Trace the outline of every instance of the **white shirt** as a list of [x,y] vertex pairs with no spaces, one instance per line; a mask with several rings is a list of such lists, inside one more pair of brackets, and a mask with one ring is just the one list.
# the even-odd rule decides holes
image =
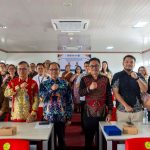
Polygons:
[[37,75],[33,77],[33,81],[34,80],[37,82],[38,86],[38,88],[40,88],[40,84],[44,81],[46,81],[48,78],[48,76],[44,75],[46,76],[42,75],[40,76],[38,73]]
[[[87,72],[83,72],[83,73],[79,75],[76,81],[76,84],[80,84],[81,78],[89,74]],[[81,96],[83,97],[80,97],[80,101],[85,101],[85,96]]]

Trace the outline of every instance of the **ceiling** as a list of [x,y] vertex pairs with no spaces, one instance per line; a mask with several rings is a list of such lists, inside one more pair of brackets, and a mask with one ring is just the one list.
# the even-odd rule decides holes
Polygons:
[[[0,28],[0,50],[11,53],[12,52],[63,52],[63,49],[59,50],[60,36],[63,40],[67,37],[79,37],[80,42],[80,35],[84,43],[83,37],[87,38],[89,41],[87,42],[91,52],[138,52],[140,53],[150,48],[150,0],[0,0],[0,24],[4,25],[8,28],[4,29]],[[89,19],[90,23],[89,28],[85,31],[78,33],[71,34],[63,33],[54,30],[51,23],[51,19]],[[132,26],[140,21],[145,21],[149,22],[146,27],[142,28],[133,28]],[[83,52],[88,50],[82,49],[78,50],[72,49],[69,49],[73,52]],[[107,50],[106,47],[109,46],[114,46],[113,50]],[[80,45],[74,45],[78,47]]]

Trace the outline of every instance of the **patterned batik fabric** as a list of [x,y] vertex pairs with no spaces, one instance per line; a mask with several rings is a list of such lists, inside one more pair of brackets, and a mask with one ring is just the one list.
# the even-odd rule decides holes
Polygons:
[[[72,103],[71,90],[69,86],[65,81],[59,78],[56,80],[48,79],[48,80],[41,83],[40,88],[40,96],[43,100],[44,106],[43,105],[44,111],[44,117],[45,119],[50,121],[51,122],[59,122],[59,121],[63,122],[69,119],[71,119],[72,113]],[[51,88],[53,84],[57,84],[58,85],[58,89],[54,91]]]
[[[138,112],[142,110],[141,99],[141,95],[140,88],[137,81],[133,78],[124,70],[115,74],[114,75],[112,80],[112,84],[111,84],[113,89],[118,89],[119,91],[119,93],[123,99],[128,105],[132,107],[134,112]],[[125,108],[117,99],[116,104],[117,108],[119,111],[126,112]],[[145,82],[143,77],[139,74],[138,75],[140,78],[141,79]]]
[[[107,77],[100,75],[99,74],[96,81],[92,76],[93,75],[87,75],[82,78],[80,83],[79,92],[80,96],[85,96],[86,106],[86,110],[87,116],[92,117],[100,117],[106,112],[104,112],[106,107],[107,107],[109,112],[113,111],[112,110],[113,105],[112,98],[111,89],[110,85],[109,80]],[[97,88],[93,90],[90,90],[89,88],[93,81],[97,83]]]
[[[38,87],[37,83],[33,80],[29,78],[30,79],[22,80],[18,78],[15,78],[9,82],[7,87],[6,87],[4,95],[7,97],[12,97],[12,107],[11,116],[11,120],[18,120],[22,121],[27,119],[27,117],[31,114],[29,113],[35,112],[37,111],[39,103],[38,88]],[[25,82],[28,84],[26,88],[24,89],[21,88],[20,85]]]

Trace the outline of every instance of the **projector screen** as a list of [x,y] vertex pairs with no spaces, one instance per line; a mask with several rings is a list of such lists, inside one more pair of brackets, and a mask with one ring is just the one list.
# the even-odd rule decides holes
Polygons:
[[58,62],[60,65],[61,71],[64,71],[65,70],[65,66],[69,64],[71,67],[71,71],[74,71],[76,67],[77,66],[81,66],[82,69],[84,69],[84,62],[89,60],[91,58],[91,54],[76,54],[69,53],[65,54],[58,54]]

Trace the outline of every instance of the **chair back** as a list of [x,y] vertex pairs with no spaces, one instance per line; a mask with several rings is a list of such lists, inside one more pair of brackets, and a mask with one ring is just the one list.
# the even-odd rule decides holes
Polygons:
[[150,138],[132,138],[134,139],[129,139],[125,141],[125,149],[128,150],[150,150]]
[[30,150],[30,145],[29,141],[25,140],[15,139],[0,139],[0,150]]

